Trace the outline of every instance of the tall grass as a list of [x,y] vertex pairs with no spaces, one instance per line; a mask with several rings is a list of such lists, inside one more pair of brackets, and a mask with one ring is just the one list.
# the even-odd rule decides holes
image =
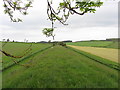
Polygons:
[[74,51],[87,57],[90,58],[90,59],[102,64],[114,69],[119,70],[120,72],[120,64],[109,60],[98,56],[92,54],[84,51],[83,50],[79,50],[71,47],[69,47],[69,49]]
[[[6,44],[2,49],[8,53],[13,54],[11,55],[19,56],[23,55],[26,51],[24,51],[28,48],[30,48],[28,47],[32,44],[30,43],[10,43],[10,42]],[[22,58],[26,57],[32,54],[37,51],[41,51],[40,50],[48,47],[52,45],[48,44],[45,44],[33,43],[31,48],[29,49],[31,49],[30,52],[29,52],[23,57]],[[6,56],[3,54],[2,57],[2,63],[3,61],[2,69],[6,68],[13,64],[14,64],[13,60],[18,61],[22,59],[17,58],[13,58]]]
[[66,48],[60,46],[56,46],[40,53],[38,53],[35,55],[21,62],[21,64],[26,63],[29,61],[33,61],[31,63],[31,67],[27,68],[16,65],[10,68],[3,72],[3,88],[117,88],[118,86],[118,73],[117,71],[99,63],[94,61],[87,57],[81,54],[79,54]]

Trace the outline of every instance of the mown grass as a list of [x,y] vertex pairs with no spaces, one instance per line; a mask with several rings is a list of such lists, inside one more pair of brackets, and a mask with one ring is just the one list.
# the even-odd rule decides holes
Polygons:
[[82,46],[94,47],[98,47],[111,48],[117,48],[115,49],[119,48],[120,49],[119,45],[120,43],[120,42],[114,41],[101,41],[97,40],[99,41],[87,41],[75,42],[67,43],[67,45],[71,45]]
[[[17,56],[21,56],[25,54],[26,53],[26,49],[28,49],[31,44],[32,43],[14,43],[10,42],[6,44],[2,49],[6,52],[12,55]],[[45,48],[51,46],[50,44],[45,44],[37,43],[33,43],[31,47],[30,48],[31,50],[23,57],[22,58],[23,58],[30,55],[35,52]],[[21,58],[14,58],[6,56],[3,54],[2,55],[2,63],[3,61],[2,65],[2,69],[3,69],[14,63],[13,60],[18,61],[21,59]],[[2,44],[4,44],[3,42]]]
[[56,46],[44,51],[37,54],[32,57],[28,58],[22,62],[20,63],[25,63],[23,64],[30,62],[31,66],[30,68],[23,67],[16,65],[10,68],[3,72],[3,88],[117,88],[118,86],[118,71],[117,71],[106,66],[96,62],[85,56],[77,53],[69,49],[60,46]]

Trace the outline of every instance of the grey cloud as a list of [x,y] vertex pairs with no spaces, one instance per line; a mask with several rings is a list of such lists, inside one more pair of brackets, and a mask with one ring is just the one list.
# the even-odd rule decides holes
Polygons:
[[[68,21],[66,22],[70,25],[66,26],[65,26],[61,24],[58,22],[55,23],[55,27],[58,27],[55,29],[55,33],[58,40],[65,39],[72,39],[80,38],[79,35],[75,36],[74,38],[70,36],[72,33],[76,34],[78,33],[78,29],[80,33],[84,32],[81,30],[83,29],[87,30],[85,31],[86,33],[91,30],[92,30],[93,26],[94,27],[100,28],[98,27],[104,28],[109,27],[113,27],[117,28],[118,21],[117,23],[118,17],[118,10],[117,12],[118,7],[116,5],[118,4],[115,2],[113,3],[112,1],[108,3],[106,0],[106,3],[100,8],[98,8],[95,14],[86,14],[83,16],[76,15],[70,16]],[[26,16],[22,16],[23,20],[23,22],[21,23],[13,23],[9,22],[9,17],[6,15],[2,14],[0,17],[0,20],[1,18],[2,22],[0,22],[0,29],[4,30],[3,33],[4,33],[4,37],[11,37],[11,35],[13,35],[19,38],[19,40],[22,35],[23,39],[25,37],[29,38],[28,37],[32,40],[34,40],[30,37],[33,37],[35,39],[40,38],[42,40],[46,39],[48,40],[50,38],[44,38],[46,37],[41,35],[43,35],[41,30],[46,27],[51,27],[51,23],[48,19],[47,21],[46,5],[45,0],[42,1],[44,2],[39,5],[40,0],[38,0],[34,3],[34,7],[29,10],[29,15]],[[10,31],[12,33],[5,33],[5,29],[6,31]],[[25,33],[30,32],[27,35],[27,37]],[[32,33],[35,32],[37,33]],[[21,33],[22,31],[23,33]],[[24,33],[24,35],[22,34]],[[62,34],[62,38],[61,36]],[[41,6],[42,5],[44,6]],[[77,33],[76,32],[77,30]],[[17,33],[14,33],[15,32]]]

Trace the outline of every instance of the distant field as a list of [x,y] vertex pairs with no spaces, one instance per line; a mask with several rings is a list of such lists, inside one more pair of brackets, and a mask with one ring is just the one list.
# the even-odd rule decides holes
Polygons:
[[82,41],[80,42],[75,42],[67,43],[67,45],[71,45],[80,46],[85,46],[94,47],[98,47],[111,48],[120,48],[118,45],[118,42],[120,45],[120,42],[115,41],[117,42],[111,41]]
[[[7,69],[2,72],[3,78],[3,88],[117,88],[118,86],[118,71],[107,66],[92,60],[84,55],[77,53],[74,51],[68,48],[63,47],[58,45],[47,49],[40,52],[36,53],[30,57],[24,59],[20,64],[28,64],[32,65],[29,67],[25,67],[17,65],[13,65],[13,66]],[[19,55],[24,51],[23,48],[25,49],[25,48],[29,46],[29,44],[20,43],[18,44],[14,43],[10,44],[10,43],[4,47],[4,49],[13,54]],[[49,44],[33,44],[31,53],[32,52],[35,52],[50,46]],[[4,67],[10,65],[9,62],[11,62],[12,58],[9,58],[5,56],[3,56],[3,65]],[[30,54],[29,52],[28,57]]]
[[85,51],[95,55],[99,56],[103,58],[106,58],[107,59],[118,63],[118,49],[102,48],[94,47],[84,47],[80,46],[68,45],[69,46],[75,48],[79,50]]
[[[30,43],[7,43],[2,49],[8,53],[15,56],[21,56],[25,54],[26,53],[26,49],[28,49],[30,47],[30,49],[32,50],[28,51],[28,53],[24,56],[28,56],[34,52],[40,50],[49,46],[51,45],[49,44],[42,44],[38,43],[37,45],[37,43],[33,43],[31,47],[30,46],[32,44]],[[2,63],[2,68],[4,68],[14,63],[13,60],[17,61],[20,59],[18,58],[14,58],[8,57],[3,54],[2,55],[2,59],[3,65]],[[4,43],[1,44],[4,45]]]

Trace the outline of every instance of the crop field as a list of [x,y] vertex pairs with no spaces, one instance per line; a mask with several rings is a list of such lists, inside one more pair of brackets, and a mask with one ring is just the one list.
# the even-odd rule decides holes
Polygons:
[[[82,51],[76,51],[72,48],[66,47],[68,48],[59,45],[53,46],[50,45],[52,44],[41,44],[37,43],[39,44],[33,44],[30,51],[26,56],[21,58],[22,59],[16,58],[14,60],[19,61],[20,61],[19,64],[29,65],[29,67],[23,66],[17,64],[13,64],[14,62],[13,63],[13,58],[3,55],[2,64],[3,64],[2,73],[2,87],[5,88],[118,88],[118,70],[110,67],[105,64],[100,63],[94,60],[92,58],[96,59],[99,59],[93,56],[93,55],[85,53],[87,55],[93,58],[88,57],[84,55]],[[22,55],[25,50],[32,44],[28,43],[8,43],[2,48],[7,52],[9,52],[14,55],[18,56]],[[107,64],[110,61],[106,61]],[[103,58],[99,58],[100,60],[101,59]]]
[[80,46],[95,47],[100,47],[109,48],[113,48],[117,49],[120,48],[120,46],[119,48],[120,42],[114,41],[101,41],[97,40],[99,41],[85,41],[77,42],[73,42],[67,43],[67,45],[71,45]]
[[86,52],[88,52],[95,55],[105,58],[118,63],[118,49],[105,48],[91,47],[84,47],[80,46],[68,45],[69,46],[77,49],[82,50]]
[[[34,52],[38,50],[42,50],[40,49],[45,48],[51,45],[47,44],[32,44],[31,46],[31,43],[7,43],[2,49],[8,53],[12,54],[10,55],[19,56],[23,56],[25,53],[26,55],[25,56],[29,56],[30,55]],[[21,59],[12,58],[7,56],[6,57],[3,53],[2,56],[3,61],[1,62],[3,62],[2,67],[3,69],[9,66],[14,63],[13,60],[18,61]],[[26,51],[30,46],[30,50],[27,51],[29,52]]]
[[[29,56],[30,55],[36,51],[38,51],[42,49],[43,48],[45,48],[51,45],[47,44],[32,44],[32,45],[31,47],[31,43],[7,43],[2,49],[8,53],[12,54],[10,55],[19,56],[23,56],[25,53],[26,55],[25,56]],[[14,60],[17,61],[21,60],[17,58],[16,60],[16,58],[12,58],[4,55],[3,53],[2,56],[2,60],[3,58],[2,63],[3,61],[2,67],[3,69],[8,67],[9,66],[15,62],[13,62]],[[30,46],[30,49],[27,53],[26,51]],[[21,59],[23,59],[22,57]]]

